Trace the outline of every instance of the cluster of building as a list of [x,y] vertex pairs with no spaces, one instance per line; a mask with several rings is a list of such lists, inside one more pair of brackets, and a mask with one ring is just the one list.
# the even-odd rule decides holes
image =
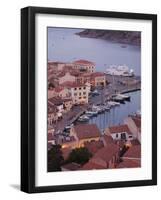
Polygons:
[[[61,167],[62,171],[81,170],[101,169],[122,168],[132,168],[141,167],[141,115],[133,115],[128,117],[124,120],[124,124],[115,126],[107,127],[103,135],[101,133],[96,124],[81,124],[73,126],[70,131],[70,135],[68,139],[62,139],[60,144],[61,144],[64,160],[66,160],[73,149],[82,147],[86,147],[91,154],[92,154],[92,158],[86,163],[82,166],[77,163],[70,163],[66,164]],[[51,141],[47,141],[53,143],[53,136]]]
[[85,60],[79,60],[71,63],[53,62],[48,62],[48,124],[51,125],[62,117],[63,113],[69,112],[74,105],[87,104],[88,104],[89,100],[89,94],[91,90],[97,86],[105,86],[106,84],[106,77],[104,73],[100,72],[95,72],[95,64],[92,62]]
[[124,124],[110,127],[108,127],[104,130],[104,134],[102,134],[96,124],[78,124],[70,127],[68,135],[56,134],[54,125],[60,120],[62,119],[64,114],[70,115],[74,106],[79,105],[81,106],[88,105],[89,101],[89,95],[92,90],[99,86],[106,86],[106,74],[99,72],[95,72],[95,63],[85,60],[79,60],[71,63],[53,62],[48,62],[48,151],[54,145],[60,144],[64,160],[67,160],[69,155],[74,148],[86,147],[92,156],[89,161],[82,166],[77,163],[69,163],[61,166],[62,171],[83,170],[97,169],[118,168],[141,167],[141,116],[137,114],[129,116],[124,120]]

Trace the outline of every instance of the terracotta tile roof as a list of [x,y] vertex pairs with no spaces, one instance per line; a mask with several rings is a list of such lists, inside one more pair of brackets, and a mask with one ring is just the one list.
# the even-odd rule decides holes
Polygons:
[[110,133],[118,133],[125,132],[129,134],[131,134],[131,133],[127,125],[117,125],[119,126],[115,126],[109,127]]
[[62,168],[67,169],[65,170],[73,171],[78,170],[81,166],[79,164],[72,162],[73,163],[69,163],[62,166]]
[[114,144],[114,142],[113,138],[109,135],[103,135],[101,138],[102,142],[103,140],[104,146],[107,146],[109,144]]
[[96,124],[81,124],[74,126],[74,129],[79,140],[84,139],[91,138],[100,137],[101,135],[101,133]]
[[83,72],[82,77],[88,78],[91,78],[91,74],[93,73],[84,73]]
[[61,98],[57,97],[55,97],[48,99],[48,101],[49,105],[53,106],[51,105],[58,105],[56,106],[63,104],[63,100]]
[[57,109],[55,105],[51,106],[48,102],[48,114],[56,113],[57,111]]
[[62,84],[60,85],[62,86],[70,88],[81,87],[85,87],[85,85],[81,83],[73,82],[67,81]]
[[85,146],[89,151],[90,152],[93,154],[95,154],[99,149],[104,147],[104,145],[102,141],[90,141],[92,142],[88,142],[84,143]]
[[105,76],[105,74],[101,72],[95,72],[91,74],[92,79],[93,78],[103,76]]
[[60,86],[58,86],[55,88],[55,92],[58,93],[64,90],[64,87]]
[[108,144],[108,146],[100,149],[93,157],[92,160],[93,158],[96,159],[98,158],[104,160],[105,162],[109,162],[112,158],[112,157],[118,153],[119,151],[119,147],[115,144]]
[[133,145],[140,145],[140,142],[136,139],[132,140],[129,142]]
[[65,76],[66,72],[64,71],[59,71],[61,72],[57,74],[57,77],[60,78]]
[[133,116],[132,118],[135,124],[138,128],[141,128],[141,117]]
[[138,161],[134,160],[127,159],[125,160],[124,160],[117,165],[116,168],[136,168],[141,167],[141,163],[140,160],[136,160]]
[[89,65],[94,65],[94,63],[93,62],[81,59],[82,60],[77,60],[72,63],[78,64]]
[[81,169],[82,170],[88,170],[101,169],[106,169],[104,167],[95,163],[88,161],[90,162],[88,162],[84,165],[83,166]]
[[64,102],[68,102],[72,101],[72,98],[63,98],[62,101]]
[[128,158],[141,158],[141,145],[136,145],[132,146],[127,150],[123,156],[124,159],[125,157]]

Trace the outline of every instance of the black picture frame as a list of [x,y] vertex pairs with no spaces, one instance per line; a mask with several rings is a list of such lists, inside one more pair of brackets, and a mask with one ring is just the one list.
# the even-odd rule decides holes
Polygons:
[[[64,9],[56,8],[34,7],[27,7],[21,9],[21,190],[28,193],[46,192],[50,192],[74,190],[97,189],[106,188],[129,187],[136,186],[140,186],[157,185],[157,15],[151,14],[128,13],[103,11],[89,10]],[[82,16],[101,17],[116,18],[127,19],[152,20],[152,179],[148,180],[128,181],[100,183],[82,184],[70,185],[52,186],[48,186],[36,187],[35,184],[35,120],[35,93],[36,91],[35,84],[35,29],[35,14],[56,14],[63,15]]]

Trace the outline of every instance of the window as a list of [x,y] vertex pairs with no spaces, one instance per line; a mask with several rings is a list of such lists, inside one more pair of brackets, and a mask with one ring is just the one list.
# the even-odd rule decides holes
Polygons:
[[86,87],[83,87],[83,89],[86,89]]
[[121,139],[124,140],[126,139],[126,133],[121,133]]
[[83,95],[86,95],[86,92],[83,92]]
[[77,93],[74,93],[74,96],[77,96]]
[[79,93],[79,96],[81,96],[81,93]]
[[77,88],[74,88],[74,90],[77,90]]
[[81,90],[81,88],[78,89]]
[[118,138],[118,134],[116,134],[116,138]]

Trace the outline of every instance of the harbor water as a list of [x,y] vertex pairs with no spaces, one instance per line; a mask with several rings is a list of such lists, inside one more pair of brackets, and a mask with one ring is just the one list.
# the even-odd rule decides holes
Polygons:
[[[136,75],[141,76],[141,52],[140,47],[132,45],[126,45],[126,48],[122,48],[120,43],[114,43],[102,39],[86,38],[80,37],[74,33],[82,31],[82,29],[77,29],[55,28],[48,28],[48,61],[72,62],[76,60],[83,59],[91,61],[96,64],[96,71],[100,71],[104,72],[108,66],[113,65],[121,65],[125,64],[131,69],[133,69]],[[128,94],[131,98],[130,102],[126,101],[125,104],[111,108],[110,111],[102,113],[90,119],[88,123],[95,123],[102,130],[109,126],[115,125],[123,123],[124,118],[131,114],[136,113],[136,111],[141,110],[141,91],[136,91]]]
[[133,45],[126,45],[126,48],[122,48],[122,44],[118,43],[113,43],[109,41],[101,39],[89,38],[81,37],[75,34],[82,31],[82,29],[57,28],[48,28],[48,61],[55,61],[70,62],[81,59],[85,59],[90,61],[95,62],[97,71],[105,71],[108,66],[113,65],[121,65],[126,64],[130,69],[134,69],[136,75],[140,75],[141,71],[141,58],[140,47]]
[[135,114],[138,110],[140,110],[141,99],[140,98],[140,92],[142,91],[135,91],[127,94],[131,97],[130,101],[125,101],[125,103],[118,106],[116,106],[110,109],[111,110],[107,112],[107,111],[104,112],[99,114],[95,117],[90,118],[89,122],[87,123],[94,124],[92,123],[97,124],[97,125],[101,131],[102,129],[102,131],[109,126],[111,126],[121,124],[123,123],[125,118],[129,115],[131,114]]

